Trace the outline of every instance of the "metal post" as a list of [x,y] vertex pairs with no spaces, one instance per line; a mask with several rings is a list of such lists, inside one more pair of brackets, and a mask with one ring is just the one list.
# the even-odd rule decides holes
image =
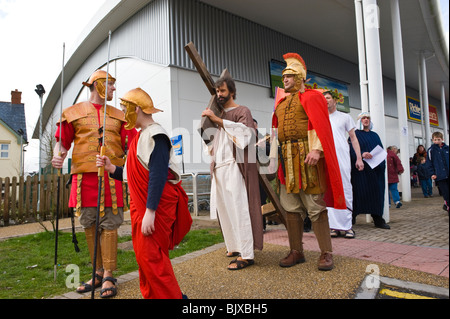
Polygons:
[[41,162],[42,139],[42,111],[43,99],[42,95],[43,94],[39,95],[40,101],[40,111],[39,136],[39,168],[38,173],[39,179],[40,181],[41,173],[41,167],[42,161]]
[[429,110],[428,89],[427,76],[426,63],[426,59],[423,50],[420,54],[421,76],[423,96],[423,103],[422,105],[423,115],[422,119],[424,124],[425,132],[425,145],[427,150],[431,145],[431,133],[429,117]]
[[[406,98],[406,89],[403,54],[402,39],[402,34],[401,30],[399,2],[398,0],[391,0],[391,13],[393,32],[394,58],[395,62],[396,82],[397,102],[399,139],[400,157],[404,167],[409,167],[409,145],[408,141],[409,137],[406,107],[407,103]],[[405,169],[404,173],[400,176],[402,183],[402,200],[407,202],[411,201],[411,194],[410,171],[409,169]]]
[[[424,104],[423,99],[422,77],[421,62],[420,58],[420,54],[419,52],[418,67],[419,87],[419,97],[421,110],[420,113],[420,118],[421,134],[422,142],[417,145],[417,146],[421,144],[425,144],[424,142],[425,138],[424,127],[424,117],[422,109]],[[425,145],[424,145],[425,147],[427,146]]]
[[444,136],[444,140],[448,145],[449,143],[448,123],[446,108],[445,93],[445,84],[444,81],[441,85],[441,104],[442,124],[444,132],[443,134]]
[[[39,83],[36,87],[35,91],[38,95],[40,99],[40,108],[39,129],[39,163],[38,172],[39,182],[41,179],[41,160],[42,140],[42,119],[43,99],[43,95],[45,94],[45,90],[43,86]],[[40,208],[40,186],[38,189],[38,212]]]
[[193,192],[193,198],[194,212],[194,216],[198,216],[198,194],[197,179],[198,173],[194,173],[192,174]]

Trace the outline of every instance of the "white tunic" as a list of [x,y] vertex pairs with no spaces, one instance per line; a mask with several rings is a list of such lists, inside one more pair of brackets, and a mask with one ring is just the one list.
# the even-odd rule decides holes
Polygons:
[[242,124],[223,119],[224,127],[215,135],[214,142],[213,159],[216,165],[211,180],[211,189],[210,214],[212,219],[219,217],[221,227],[228,252],[240,252],[243,259],[254,259],[252,227],[250,217],[246,187],[245,182],[233,155],[233,143],[239,149],[243,150],[250,142],[252,134],[251,129]]
[[350,230],[352,227],[352,222],[353,194],[351,180],[351,172],[350,149],[348,139],[348,132],[356,128],[355,123],[349,114],[336,111],[329,116],[333,133],[334,142],[342,179],[347,209],[343,210],[335,209],[327,206],[329,222],[331,229],[342,230]]
[[[165,129],[159,124],[159,123],[155,122],[140,131],[139,139],[137,143],[137,151],[136,151],[138,159],[144,168],[148,170],[150,156],[155,146],[155,142],[153,136],[160,134],[166,135],[169,140],[170,139]],[[181,179],[180,171],[175,159],[175,155],[172,146],[170,152],[169,164],[169,168],[172,172],[175,178],[176,179],[168,181],[176,185]],[[127,164],[124,165],[123,178],[124,182],[128,181],[127,180]]]

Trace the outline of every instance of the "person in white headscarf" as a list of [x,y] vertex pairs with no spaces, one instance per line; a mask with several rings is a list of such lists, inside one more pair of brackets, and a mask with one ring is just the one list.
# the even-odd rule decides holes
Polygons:
[[[350,153],[352,164],[351,180],[353,188],[353,223],[355,223],[356,216],[360,214],[371,214],[376,228],[391,229],[382,217],[384,212],[385,184],[385,178],[386,160],[373,169],[364,161],[364,170],[360,171],[355,167],[356,159],[356,152],[350,144]],[[360,127],[355,132],[357,138],[359,143],[362,156],[363,159],[369,159],[373,156],[369,153],[378,145],[383,148],[382,143],[378,134],[372,131],[373,125],[370,116],[368,112],[359,113],[357,127]]]

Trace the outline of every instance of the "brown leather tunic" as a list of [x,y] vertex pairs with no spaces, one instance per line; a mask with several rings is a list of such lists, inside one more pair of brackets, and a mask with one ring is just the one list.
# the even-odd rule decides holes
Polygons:
[[325,176],[318,175],[324,164],[322,157],[317,165],[311,166],[304,163],[306,156],[310,151],[308,139],[308,117],[300,101],[298,93],[294,93],[289,96],[276,107],[275,114],[278,119],[278,139],[281,145],[282,157],[284,163],[287,193],[299,193],[300,188],[307,194],[319,194],[323,193],[326,186]]
[[[99,133],[99,128],[103,126],[104,122],[103,118],[104,112],[103,106],[100,110],[100,122],[96,108],[89,102],[81,102],[70,107],[64,110],[62,116],[62,120],[72,124],[75,132],[74,146],[72,156],[72,165],[71,170],[72,174],[92,172],[97,172],[96,161],[96,155],[99,154],[99,139],[104,135]],[[124,166],[124,152],[122,148],[121,137],[120,132],[122,124],[125,120],[123,112],[113,107],[108,105],[106,112],[106,131],[105,136],[106,154],[114,165],[119,166]]]

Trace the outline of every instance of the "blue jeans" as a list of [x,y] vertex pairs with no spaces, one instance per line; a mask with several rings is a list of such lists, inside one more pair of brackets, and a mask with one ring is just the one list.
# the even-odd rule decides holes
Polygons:
[[432,195],[432,183],[431,178],[427,178],[429,179],[421,180],[420,181],[421,186],[422,188],[423,194],[424,196],[428,196]]
[[389,203],[390,205],[391,196],[392,194],[392,199],[394,203],[395,204],[399,202],[400,201],[400,197],[397,186],[399,184],[397,183],[390,183],[388,184],[389,192]]

